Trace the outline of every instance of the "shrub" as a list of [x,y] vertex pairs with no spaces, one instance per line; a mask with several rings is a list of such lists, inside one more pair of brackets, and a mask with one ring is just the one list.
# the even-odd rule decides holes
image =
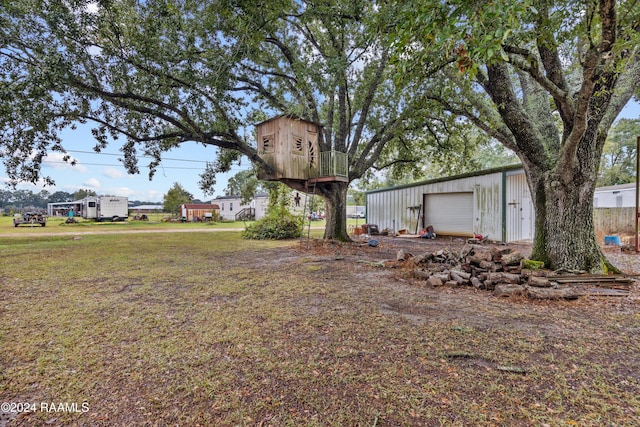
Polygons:
[[296,238],[300,237],[302,230],[302,219],[289,213],[277,215],[269,215],[261,219],[255,223],[247,226],[245,230],[241,233],[242,238],[258,240],[279,240],[283,239]]

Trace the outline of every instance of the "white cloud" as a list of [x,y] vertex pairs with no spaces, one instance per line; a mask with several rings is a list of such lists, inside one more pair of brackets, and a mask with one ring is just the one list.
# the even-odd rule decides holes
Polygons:
[[140,195],[140,200],[153,201],[159,201],[159,202],[163,201],[165,193],[160,191],[154,190],[146,190]]
[[118,178],[122,178],[126,176],[125,172],[119,169],[112,167],[107,167],[103,169],[103,175],[109,178],[117,179]]
[[95,178],[91,178],[81,183],[85,186],[90,188],[91,189],[95,189],[100,188],[101,185],[99,181]]
[[[28,182],[23,182],[17,183],[16,188],[18,190],[28,190],[38,194],[41,190],[45,190],[51,193],[57,191],[55,186],[48,185],[40,178],[35,184]],[[0,183],[5,186],[5,187],[0,187],[0,189],[6,189],[6,185],[9,183],[9,178],[5,177],[0,177]],[[14,191],[12,188],[8,191]]]
[[106,194],[110,194],[118,196],[130,197],[138,191],[134,190],[128,187],[118,187],[116,188],[109,188],[108,190],[104,190],[102,191]]
[[87,173],[88,169],[80,163],[73,165],[69,162],[74,160],[77,161],[79,160],[71,157],[69,161],[64,161],[64,154],[57,152],[52,152],[47,154],[43,161],[43,167],[49,167],[53,169],[58,169],[71,170],[82,173]]
[[104,195],[108,194],[118,196],[127,197],[131,200],[139,200],[161,202],[164,197],[164,193],[157,191],[153,189],[134,189],[127,187],[111,187],[107,188],[101,188],[99,194]]

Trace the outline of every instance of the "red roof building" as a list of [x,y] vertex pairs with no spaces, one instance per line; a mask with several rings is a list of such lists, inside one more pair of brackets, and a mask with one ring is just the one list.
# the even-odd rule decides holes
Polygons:
[[220,207],[216,204],[182,204],[181,207],[181,216],[187,221],[191,222],[195,222],[207,220],[212,220],[220,211]]

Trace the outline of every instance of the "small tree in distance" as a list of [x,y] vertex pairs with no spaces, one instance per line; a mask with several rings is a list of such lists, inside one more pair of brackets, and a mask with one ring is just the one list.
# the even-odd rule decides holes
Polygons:
[[87,189],[78,189],[73,195],[73,200],[79,200],[92,196],[96,196],[97,194],[95,191]]
[[609,133],[605,142],[599,171],[598,186],[606,186],[630,183],[634,181],[636,170],[635,162],[636,156],[636,138],[640,133],[640,119],[625,119],[623,118],[616,123]]
[[268,189],[269,195],[269,204],[266,216],[255,223],[248,226],[242,233],[242,237],[246,239],[263,240],[267,240],[271,239],[275,240],[297,238],[301,236],[303,221],[301,217],[294,214],[289,210],[292,190],[283,184],[275,182],[269,182],[264,185]]
[[228,180],[228,184],[224,191],[226,196],[240,196],[242,204],[248,204],[254,197],[256,193],[264,188],[264,185],[258,180],[254,169],[250,169],[248,170],[240,171]]
[[163,200],[163,205],[164,211],[177,215],[180,213],[180,208],[182,204],[186,204],[191,202],[194,198],[192,194],[185,190],[180,184],[176,182],[170,190],[164,195]]

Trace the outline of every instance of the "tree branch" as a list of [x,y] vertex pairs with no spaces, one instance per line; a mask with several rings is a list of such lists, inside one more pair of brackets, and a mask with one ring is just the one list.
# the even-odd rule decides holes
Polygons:
[[514,143],[517,147],[519,152],[529,161],[533,164],[543,167],[547,164],[546,152],[543,144],[535,131],[535,127],[521,105],[513,89],[510,76],[508,72],[506,63],[487,66],[488,74],[487,90],[505,124],[514,136]]
[[539,81],[534,74],[532,76],[541,86],[548,90],[554,99],[565,128],[565,133],[569,131],[573,125],[573,118],[575,111],[575,106],[569,92],[569,88],[563,70],[562,65],[558,51],[558,45],[551,32],[545,30],[546,25],[545,20],[549,19],[549,7],[545,4],[541,4],[541,8],[536,23],[537,32],[536,45],[544,68],[548,79],[558,91],[552,90],[552,86],[547,86],[544,81]]
[[421,160],[422,159],[418,159],[415,158],[411,159],[399,159],[391,161],[388,162],[380,166],[375,165],[371,165],[373,169],[379,171],[383,170],[397,164],[408,164],[415,163]]
[[[576,153],[588,127],[588,123],[594,91],[599,85],[599,81],[604,71],[606,63],[612,54],[611,50],[615,42],[616,30],[615,0],[600,0],[599,4],[601,40],[597,45],[591,45],[587,51],[583,66],[583,77],[582,84],[577,94],[577,98],[574,117],[573,126],[569,135],[566,139],[558,165],[558,170],[573,170],[576,162]],[[598,93],[598,97],[611,97],[610,89],[614,86],[616,81],[605,83],[603,89],[609,89]]]
[[[564,122],[565,115],[570,120],[573,114],[573,105],[564,81],[564,77],[560,69],[555,69],[556,64],[559,68],[560,63],[554,64],[547,64],[547,72],[554,76],[559,73],[561,79],[560,84],[566,87],[559,86],[554,80],[548,78],[541,73],[537,59],[532,55],[529,51],[511,46],[503,46],[504,50],[509,56],[510,62],[517,68],[528,74],[554,98]],[[554,56],[554,54],[544,47],[545,52],[545,56]],[[550,58],[549,61],[554,62]]]
[[[297,67],[296,65],[298,61],[291,49],[273,35],[264,39],[266,42],[272,44],[278,48],[295,74]],[[301,88],[302,94],[307,104],[308,109],[311,111],[314,117],[318,117],[318,111],[316,102],[312,92],[310,92],[306,84],[304,84],[304,80],[297,76],[297,81],[301,83]]]
[[388,48],[384,48],[376,70],[374,78],[370,83],[360,111],[360,116],[355,129],[353,140],[348,152],[350,158],[354,156],[357,149],[358,143],[362,137],[362,133],[368,118],[368,116],[373,100],[382,80],[385,70],[388,64],[389,54]]

